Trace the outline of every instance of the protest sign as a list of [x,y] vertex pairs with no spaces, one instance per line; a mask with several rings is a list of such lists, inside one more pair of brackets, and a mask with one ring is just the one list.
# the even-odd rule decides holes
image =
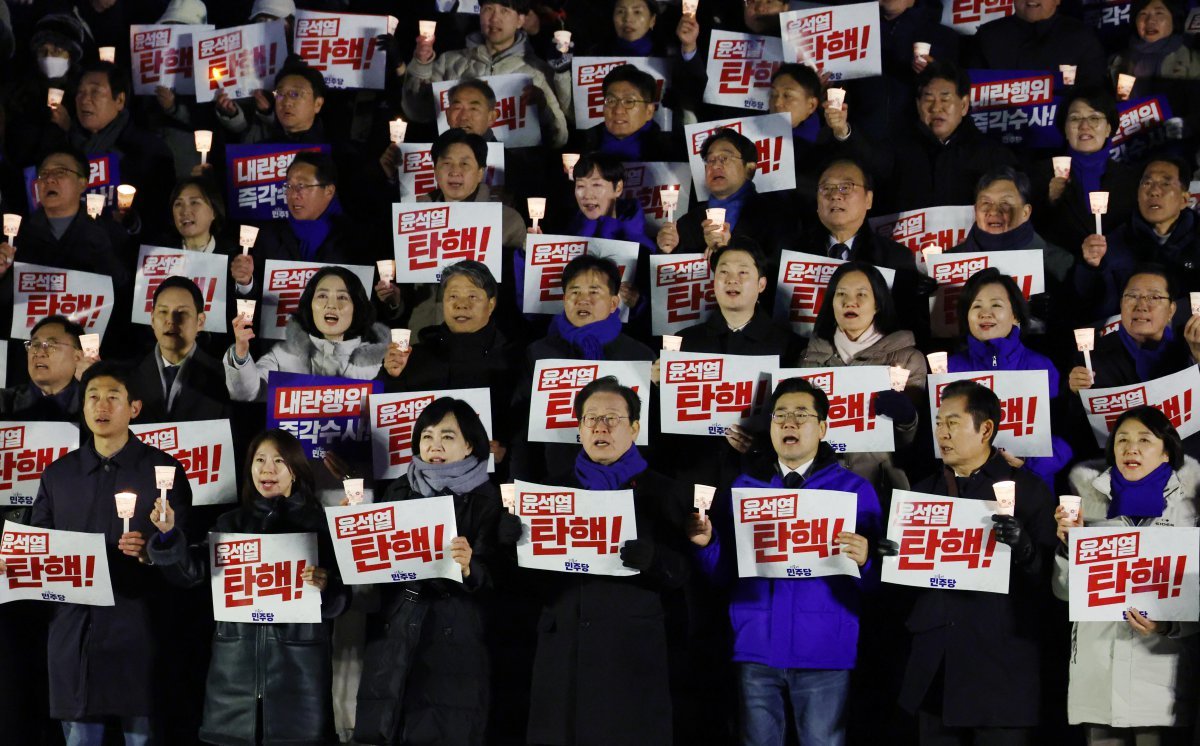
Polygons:
[[594,491],[572,488],[549,486],[517,481],[515,485],[516,514],[522,521],[522,536],[517,546],[518,566],[526,568],[596,575],[626,576],[637,575],[638,571],[625,566],[620,557],[620,549],[625,542],[637,539],[637,529],[632,490]]
[[770,394],[770,380],[779,363],[778,355],[727,355],[664,350],[660,359],[660,381],[659,392],[661,427],[662,433],[723,436],[728,426],[733,424],[746,425],[762,415]]
[[301,579],[306,567],[317,567],[317,536],[313,533],[250,534],[213,532],[209,534],[209,556],[214,619],[219,622],[264,623],[319,623],[321,619],[321,598],[319,589]]
[[732,490],[734,530],[739,577],[802,578],[841,575],[860,576],[857,563],[842,553],[836,537],[840,532],[855,532],[857,512],[857,495],[852,492],[825,490],[804,490],[737,488]]
[[236,503],[238,486],[234,466],[232,433],[229,420],[203,420],[195,421],[154,424],[131,423],[130,429],[139,440],[165,452],[179,461],[187,477],[192,493],[193,506]]
[[796,183],[793,140],[790,115],[783,113],[755,115],[685,125],[684,129],[689,157],[689,162],[697,199],[701,201],[709,199],[710,195],[705,179],[705,166],[700,153],[704,142],[719,129],[731,129],[740,133],[755,143],[758,153],[758,164],[754,182],[756,192],[761,193],[795,189]]
[[309,459],[322,459],[330,449],[344,458],[356,458],[366,462],[370,452],[368,428],[364,416],[364,410],[369,394],[382,392],[382,382],[368,381],[272,371],[268,375],[267,398],[267,427],[287,430],[300,441]]
[[[414,439],[417,443],[419,452],[419,433],[414,432],[414,424],[426,407],[438,398],[449,397],[466,401],[478,415],[490,439],[493,433],[492,424],[491,391],[486,388],[448,389],[371,395],[369,402],[373,466],[375,479],[393,479],[405,476],[412,460]],[[489,471],[494,471],[494,458],[489,453]]]
[[502,277],[502,205],[498,203],[455,202],[451,203],[392,203],[393,237],[398,283],[440,283],[441,271],[446,265],[469,259],[486,264],[496,278]]
[[13,304],[11,335],[12,339],[29,339],[31,330],[36,323],[48,316],[61,315],[83,327],[86,332],[104,335],[115,303],[112,277],[93,273],[18,262],[13,265]]
[[298,9],[295,14],[293,40],[296,55],[310,67],[322,73],[327,86],[333,89],[384,89],[386,72],[386,46],[380,44],[380,38],[386,36],[388,22],[387,16],[343,13],[328,13]]
[[[1018,458],[1052,456],[1053,451],[1050,417],[1050,396],[1047,371],[1042,370],[1007,371],[1006,370],[933,374],[928,377],[930,421],[934,421],[942,400],[942,390],[952,381],[971,380],[993,391],[1000,401],[1002,420],[997,427],[995,446]],[[934,434],[935,455],[941,457],[940,447]]]
[[[260,335],[266,339],[285,340],[287,324],[298,309],[300,298],[314,275],[321,269],[329,265],[313,262],[268,259],[264,264],[264,285],[261,298],[262,308],[260,315]],[[335,265],[344,267],[354,273],[369,294],[374,285],[374,267],[354,265]]]
[[43,471],[52,463],[79,446],[79,431],[76,425],[66,422],[0,422],[0,506],[19,507],[32,505],[37,494]]
[[1069,581],[1069,619],[1080,622],[1097,621],[1124,622],[1124,614],[1132,606],[1156,622],[1175,621],[1196,622],[1200,617],[1200,527],[1072,527],[1068,533]]
[[1152,406],[1162,411],[1171,422],[1181,438],[1186,439],[1200,430],[1200,420],[1196,415],[1195,392],[1200,390],[1200,368],[1193,365],[1178,372],[1156,379],[1123,386],[1085,389],[1078,391],[1098,444],[1102,447],[1106,444],[1110,430],[1118,417],[1127,410],[1139,406]]
[[365,504],[325,508],[337,561],[343,582],[349,585],[404,582],[434,578],[442,578],[462,582],[462,568],[452,559],[448,550],[451,540],[458,535],[453,496],[445,495],[377,504]]
[[193,36],[197,33],[215,30],[213,25],[150,24],[146,25],[130,25],[131,68],[135,95],[155,95],[157,88],[162,87],[169,89],[177,95],[195,95],[193,44]]
[[222,334],[228,330],[226,302],[229,271],[229,258],[223,255],[145,245],[140,247],[134,283],[134,300],[131,319],[133,323],[150,325],[153,308],[153,296],[158,287],[167,277],[176,276],[186,277],[194,282],[200,291],[204,301],[203,311],[206,315],[203,330]]
[[886,537],[899,546],[899,555],[883,557],[882,580],[894,584],[928,588],[983,591],[1008,594],[1011,549],[996,540],[992,518],[997,506],[994,501],[946,497],[895,489]]
[[[533,442],[544,442],[577,444],[579,424],[572,411],[576,394],[586,385],[597,378],[614,375],[622,385],[632,388],[641,400],[643,413],[649,411],[650,362],[644,361],[585,361],[561,359],[545,359],[536,361],[531,389],[529,440]],[[648,427],[642,426],[634,443],[641,446],[648,445]]]
[[0,537],[0,555],[7,567],[5,574],[0,576],[0,604],[21,600],[40,600],[94,606],[113,606],[114,602],[104,535],[33,527],[10,522],[3,523],[3,533]]
[[826,394],[830,405],[826,423],[827,431],[824,439],[837,453],[868,452],[891,452],[895,451],[893,422],[889,419],[875,415],[875,398],[880,391],[892,390],[887,366],[860,366],[856,365],[834,368],[790,368],[777,370],[772,380],[772,390],[785,380],[798,377],[806,379]]

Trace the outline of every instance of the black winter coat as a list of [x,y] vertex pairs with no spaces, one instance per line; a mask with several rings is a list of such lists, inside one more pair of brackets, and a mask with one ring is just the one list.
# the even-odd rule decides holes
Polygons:
[[[907,624],[913,642],[898,703],[913,713],[919,708],[942,713],[942,722],[949,727],[1030,727],[1039,725],[1041,644],[1051,602],[1048,573],[1057,541],[1053,513],[1055,501],[1045,483],[1031,471],[1011,468],[995,450],[990,459],[968,479],[961,493],[952,471],[946,469],[914,486],[916,492],[983,500],[994,500],[993,483],[1005,480],[1016,481],[1016,518],[1034,544],[1034,551],[1025,563],[1012,562],[1008,594],[972,591],[918,590]],[[933,686],[940,668],[945,674],[941,692]]]
[[[1033,211],[1031,217],[1039,233],[1049,242],[1062,247],[1076,257],[1080,257],[1082,243],[1085,237],[1095,233],[1095,218],[1078,181],[1069,180],[1063,193],[1057,202],[1049,203],[1048,184],[1053,177],[1051,162],[1046,160],[1035,164],[1031,170],[1030,179],[1033,192]],[[1142,170],[1126,163],[1109,160],[1100,181],[1100,188],[1110,194],[1108,212],[1102,216],[1102,226],[1106,233],[1128,221],[1137,210],[1137,194]]]
[[[749,238],[762,250],[768,263],[767,277],[774,279],[778,267],[781,250],[796,250],[796,236],[800,234],[802,223],[799,212],[792,207],[791,196],[785,192],[775,192],[760,194],[755,191],[748,195],[736,223],[731,226],[731,244]],[[706,219],[707,201],[699,203],[678,219],[679,244],[676,253],[703,253],[706,247],[701,223]],[[769,280],[768,297],[772,297],[773,282]]]
[[[454,496],[457,533],[467,538],[472,548],[469,575],[462,584],[436,579],[380,586],[381,610],[369,618],[362,677],[358,692],[355,741],[374,744],[484,744],[489,706],[489,655],[485,645],[483,614],[479,593],[492,585],[487,563],[495,548],[495,534],[502,510],[498,492],[488,480],[468,492]],[[391,482],[383,498],[384,502],[424,498],[412,490],[406,478]]]
[[197,346],[178,374],[173,387],[174,399],[169,409],[164,395],[163,384],[155,350],[145,357],[135,371],[135,378],[143,404],[137,423],[153,423],[229,419],[232,409],[221,363]]
[[[217,622],[207,680],[203,721],[199,734],[202,740],[217,744],[299,746],[335,743],[332,706],[332,620],[348,607],[350,594],[338,574],[325,514],[314,498],[297,492],[285,500],[269,500],[260,497],[218,517],[214,531],[252,534],[315,533],[318,539],[318,564],[329,572],[326,589],[322,593],[322,623],[275,623],[261,624]],[[151,545],[151,556],[172,583],[193,587],[209,580],[207,540],[188,547],[186,535],[179,531],[166,545]],[[260,706],[262,740],[255,740]]]
[[968,55],[970,66],[1004,70],[1041,70],[1058,71],[1060,64],[1077,65],[1076,85],[1082,87],[1099,85],[1105,82],[1106,69],[1104,52],[1096,33],[1081,21],[1066,15],[1060,10],[1049,19],[1033,23],[1024,21],[1014,15],[990,21],[980,26],[974,38],[974,54]]

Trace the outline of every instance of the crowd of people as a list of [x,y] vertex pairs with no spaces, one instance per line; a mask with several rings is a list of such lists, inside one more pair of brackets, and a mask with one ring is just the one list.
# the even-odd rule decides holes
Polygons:
[[[0,211],[25,217],[0,246],[0,331],[22,326],[15,262],[109,276],[115,299],[98,352],[86,350],[81,316],[46,314],[9,339],[0,421],[76,423],[81,444],[46,468],[32,506],[0,507],[6,528],[22,524],[105,536],[114,606],[14,602],[0,605],[0,743],[25,744],[612,744],[1200,744],[1200,623],[1163,621],[1130,607],[1120,622],[1068,622],[1068,533],[1079,526],[1196,527],[1200,436],[1180,437],[1182,419],[1144,405],[1124,410],[1098,447],[1080,393],[1150,381],[1197,366],[1200,352],[1200,226],[1189,196],[1200,138],[1200,55],[1180,0],[1108,4],[1128,17],[1114,32],[1091,8],[1021,0],[971,35],[943,24],[943,0],[878,0],[882,75],[835,81],[822,66],[781,59],[770,65],[766,113],[713,105],[707,63],[714,29],[779,39],[782,0],[303,0],[10,0],[0,3]],[[650,256],[702,256],[711,271],[708,317],[678,332],[681,351],[771,358],[774,369],[887,366],[907,372],[904,385],[871,394],[871,414],[893,430],[894,450],[844,453],[829,446],[830,397],[805,377],[777,380],[758,420],[713,422],[724,437],[663,433],[658,397],[662,335],[655,333]],[[298,10],[391,15],[383,90],[336,89],[292,48],[271,81],[238,100],[219,90],[210,104],[170,87],[133,94],[131,25],[282,23],[290,46]],[[438,391],[416,421],[407,475],[378,481],[371,462],[331,451],[311,459],[293,431],[268,428],[264,400],[274,372],[376,381],[384,393]],[[899,548],[885,536],[896,490],[987,501],[999,481],[1015,483],[1015,514],[991,517],[1012,568],[1007,593],[881,584],[881,567]],[[375,503],[452,496],[458,534],[446,547],[463,578],[348,586],[340,576],[324,508],[345,504],[343,478],[360,476]],[[839,491],[856,497],[856,526],[835,539],[860,574],[780,579],[739,576],[731,490],[761,487]],[[522,521],[503,507],[500,486],[514,481],[633,493],[637,537],[619,547],[628,576],[583,575],[521,568]],[[214,622],[208,532],[316,534],[318,561],[302,577],[321,597],[320,624]],[[429,143],[433,186],[415,202],[496,204],[503,268],[468,259],[443,265],[434,284],[354,271],[398,256],[392,205],[415,201],[403,188],[404,155],[388,124],[406,121],[405,143]],[[760,148],[736,126],[714,127],[700,147],[703,181],[666,221],[651,219],[631,177],[635,163],[687,163],[684,126],[764,113],[789,116],[796,188],[761,192]],[[1039,252],[1045,291],[1034,293],[994,266],[974,272],[946,302],[920,253],[871,227],[869,217],[944,205],[974,209],[974,225],[947,253]],[[995,393],[971,379],[948,384],[930,407],[928,354],[942,352],[949,371],[1045,371],[1052,403],[1050,455],[1019,457],[995,445],[1006,416]],[[180,462],[131,434],[131,424],[229,420],[240,487],[234,505],[195,505]],[[1045,71],[1054,74],[1056,145],[1017,144],[977,125],[971,82],[989,71]],[[650,392],[611,375],[587,383],[572,401],[579,445],[539,442],[530,428],[535,365],[548,359],[650,363]],[[596,252],[573,257],[560,274],[561,314],[527,313],[527,249],[540,233],[636,244],[634,273]],[[233,221],[226,148],[254,144],[294,146],[275,219]],[[212,317],[213,295],[183,275],[154,286],[146,325],[135,323],[137,259],[147,245],[227,258],[226,320]],[[782,251],[819,255],[836,264],[806,335],[775,313]],[[264,288],[268,260],[317,264],[278,340],[261,338]],[[537,108],[540,145],[497,146],[497,96],[488,76],[526,75],[522,102]],[[603,122],[576,127],[574,58],[615,59],[602,84]],[[1116,147],[1125,102],[1152,97],[1174,115],[1134,146]],[[88,214],[96,157],[106,157],[136,196]],[[957,330],[931,323],[934,299],[956,305]],[[121,522],[111,496],[122,489],[138,493],[133,518]],[[154,467],[176,467],[170,499],[158,498]],[[694,508],[694,485],[717,488],[711,511]],[[1086,363],[1074,340],[1077,328],[1098,330]],[[456,391],[488,389],[485,418]],[[1059,506],[1059,494],[1082,498],[1077,520]],[[211,151],[197,153],[194,132],[212,131]],[[1107,211],[1094,215],[1090,195],[1108,193]],[[545,198],[545,214],[531,215],[528,198]]]

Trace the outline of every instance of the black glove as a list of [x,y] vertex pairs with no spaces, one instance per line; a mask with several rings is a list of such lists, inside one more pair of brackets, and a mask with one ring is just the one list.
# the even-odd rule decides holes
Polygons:
[[651,568],[655,554],[655,546],[653,542],[639,539],[634,539],[625,542],[620,551],[620,558],[625,566],[634,569],[644,572]]
[[547,63],[555,73],[559,73],[569,71],[572,67],[573,59],[573,55],[569,52],[565,54],[561,53],[557,56],[547,60]]
[[1029,558],[1033,551],[1033,544],[1028,534],[1022,528],[1015,516],[995,514],[992,516],[996,540],[1011,547],[1013,559],[1019,562],[1023,562]]
[[888,417],[898,424],[907,424],[917,419],[917,409],[904,393],[891,390],[886,390],[877,393],[873,399],[875,414]]
[[899,556],[899,545],[894,541],[886,539],[880,539],[875,549],[877,555],[884,557]]
[[519,517],[506,511],[501,516],[496,532],[497,541],[500,545],[507,546],[515,546],[522,536],[523,525]]

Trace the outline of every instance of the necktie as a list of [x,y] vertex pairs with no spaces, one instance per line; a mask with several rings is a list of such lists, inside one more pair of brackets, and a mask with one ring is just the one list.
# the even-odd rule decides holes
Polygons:
[[829,248],[829,255],[831,258],[840,259],[844,261],[849,261],[850,248],[844,243],[839,242]]
[[799,489],[805,481],[803,476],[798,472],[793,471],[784,476],[783,479],[784,486],[789,489]]
[[164,366],[163,370],[164,388],[164,399],[169,403],[171,390],[180,370],[180,366]]

